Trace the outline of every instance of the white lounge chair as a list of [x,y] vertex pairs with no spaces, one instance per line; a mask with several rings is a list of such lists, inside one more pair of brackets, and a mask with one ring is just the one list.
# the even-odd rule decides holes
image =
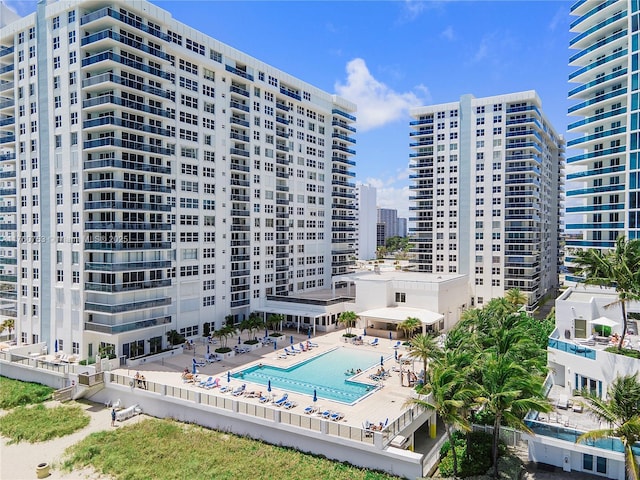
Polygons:
[[370,342],[369,341],[369,345],[373,346],[377,346],[379,341],[379,340],[380,339],[376,338]]
[[309,414],[309,415],[317,412],[318,410],[318,408],[314,405],[310,405],[306,407],[305,406],[304,412],[305,414]]

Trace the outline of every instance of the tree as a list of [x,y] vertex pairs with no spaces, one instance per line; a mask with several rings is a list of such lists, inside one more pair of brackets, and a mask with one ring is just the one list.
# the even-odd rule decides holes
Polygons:
[[424,380],[424,384],[428,383],[428,365],[429,361],[438,359],[442,353],[435,338],[429,335],[420,334],[413,337],[409,342],[408,352],[410,357],[419,359],[423,362]]
[[397,330],[402,330],[406,338],[410,338],[413,332],[417,329],[422,325],[421,321],[415,317],[408,317],[402,322],[396,325]]
[[524,415],[530,410],[545,412],[551,411],[551,406],[543,394],[543,380],[538,375],[534,375],[520,363],[513,360],[508,356],[497,356],[489,352],[483,359],[481,369],[480,393],[476,400],[479,405],[494,416],[492,451],[492,457],[494,472],[494,478],[498,478],[498,449],[500,426],[504,423],[515,428],[532,433],[523,420]]
[[617,305],[621,307],[623,326],[622,332],[617,349],[622,349],[627,329],[627,305],[632,301],[640,300],[640,239],[626,240],[624,236],[617,237],[615,248],[611,250],[590,249],[573,251],[573,262],[577,268],[575,273],[584,277],[584,283],[605,286],[610,286],[614,288],[618,296],[617,300],[605,306],[607,308]]
[[528,303],[528,296],[518,288],[512,288],[505,293],[505,299],[510,303],[516,307],[516,309],[519,308]]
[[379,259],[384,259],[388,252],[387,248],[383,246],[379,246],[376,250],[376,258]]
[[359,317],[355,312],[351,311],[345,311],[340,314],[338,318],[338,322],[345,324],[346,332],[347,335],[351,335],[351,329],[355,324]]
[[10,338],[15,327],[15,319],[11,318],[7,318],[0,326],[0,331],[7,330],[9,331]]
[[256,312],[252,312],[248,318],[248,326],[251,338],[252,336],[255,340],[255,332],[265,327],[265,323],[260,314]]
[[238,330],[240,334],[241,335],[243,331],[248,331],[248,340],[250,340],[251,333],[250,326],[250,322],[249,318],[246,318],[241,321],[237,327]]
[[575,443],[610,437],[617,437],[623,442],[626,469],[631,480],[639,480],[640,472],[632,448],[636,442],[640,442],[640,385],[637,372],[636,374],[618,377],[614,380],[607,391],[607,399],[601,399],[596,394],[586,391],[582,394],[588,402],[591,411],[600,421],[608,423],[609,427],[586,432],[577,439]]
[[170,346],[173,347],[174,345],[178,345],[182,344],[185,340],[185,337],[176,330],[174,329],[166,332],[167,340]]
[[214,336],[219,339],[223,348],[227,348],[227,339],[231,336],[235,335],[236,328],[232,325],[226,325],[217,330],[214,332]]
[[283,322],[285,318],[283,314],[270,314],[267,319],[267,327],[275,331],[276,327],[282,323],[280,322]]
[[452,432],[453,428],[470,432],[471,426],[463,411],[465,401],[473,397],[474,390],[469,387],[465,377],[455,366],[444,363],[438,363],[434,367],[429,377],[429,381],[418,392],[419,396],[408,399],[405,405],[418,405],[426,409],[434,410],[444,423],[452,454],[454,475],[456,477],[458,470],[457,457]]

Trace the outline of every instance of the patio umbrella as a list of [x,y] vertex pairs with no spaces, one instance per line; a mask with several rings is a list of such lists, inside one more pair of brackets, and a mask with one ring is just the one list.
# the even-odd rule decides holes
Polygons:
[[231,377],[230,371],[228,371],[227,376],[227,382],[230,383]]
[[395,351],[394,349],[394,354],[396,362],[398,359],[398,353],[397,348]]
[[598,325],[602,326],[613,327],[618,325],[618,323],[613,320],[603,316],[591,321],[592,325]]
[[268,385],[267,390],[270,394],[272,390],[271,387],[271,380],[268,380]]
[[292,346],[294,342],[293,335],[290,336],[290,342]]
[[309,328],[308,331],[308,339],[312,338],[311,337],[311,328]]
[[390,330],[389,335],[389,339],[392,340],[392,333]]
[[277,342],[278,341],[274,340],[274,350],[277,350]]
[[210,354],[210,347],[208,343],[207,346],[207,354]]
[[58,341],[56,338],[55,342],[54,347],[55,350],[53,351],[58,352]]
[[364,328],[363,331],[363,336],[366,336],[366,328]]
[[382,355],[380,361],[381,366],[383,366],[384,362],[384,358]]
[[314,389],[313,400],[314,403],[317,402],[317,393],[316,389]]
[[268,329],[265,329],[265,338],[269,336],[268,333]]
[[197,372],[197,368],[195,360],[192,363],[192,374],[194,374],[194,376]]
[[239,335],[238,340],[238,344],[242,343],[241,342],[241,338]]

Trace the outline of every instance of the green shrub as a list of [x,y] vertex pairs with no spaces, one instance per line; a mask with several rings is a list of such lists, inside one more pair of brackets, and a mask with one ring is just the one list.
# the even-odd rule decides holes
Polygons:
[[250,340],[248,340],[244,341],[244,344],[250,345],[254,345],[259,343],[259,341],[254,339]]
[[[454,432],[453,436],[457,458],[458,468],[458,476],[463,477],[485,474],[492,467],[491,456],[492,435],[482,432],[470,432],[470,449],[467,453],[466,446],[466,435],[462,432]],[[453,476],[453,458],[450,445],[447,440],[442,446],[440,450],[441,461],[439,467],[441,476]],[[505,447],[501,447],[500,453],[503,453]]]
[[356,337],[357,335],[353,333],[346,333],[342,335],[344,336],[342,337],[353,338],[351,337]]
[[633,358],[640,359],[640,351],[632,349],[624,348],[623,347],[620,351],[617,346],[611,346],[613,347],[608,347],[604,350],[610,353],[617,354]]
[[222,347],[215,349],[215,352],[218,353],[228,353],[232,351],[232,349],[228,347]]
[[40,403],[49,400],[54,389],[50,387],[36,383],[26,382],[11,379],[4,377],[0,377],[0,408],[5,409],[9,409],[18,406]]
[[277,332],[275,332],[268,335],[271,337],[279,337],[283,335],[284,334]]

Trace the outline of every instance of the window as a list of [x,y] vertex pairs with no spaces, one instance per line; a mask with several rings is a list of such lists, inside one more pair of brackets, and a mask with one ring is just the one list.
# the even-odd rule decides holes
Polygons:
[[402,292],[396,292],[395,295],[395,299],[396,303],[405,303],[406,301],[406,293]]

